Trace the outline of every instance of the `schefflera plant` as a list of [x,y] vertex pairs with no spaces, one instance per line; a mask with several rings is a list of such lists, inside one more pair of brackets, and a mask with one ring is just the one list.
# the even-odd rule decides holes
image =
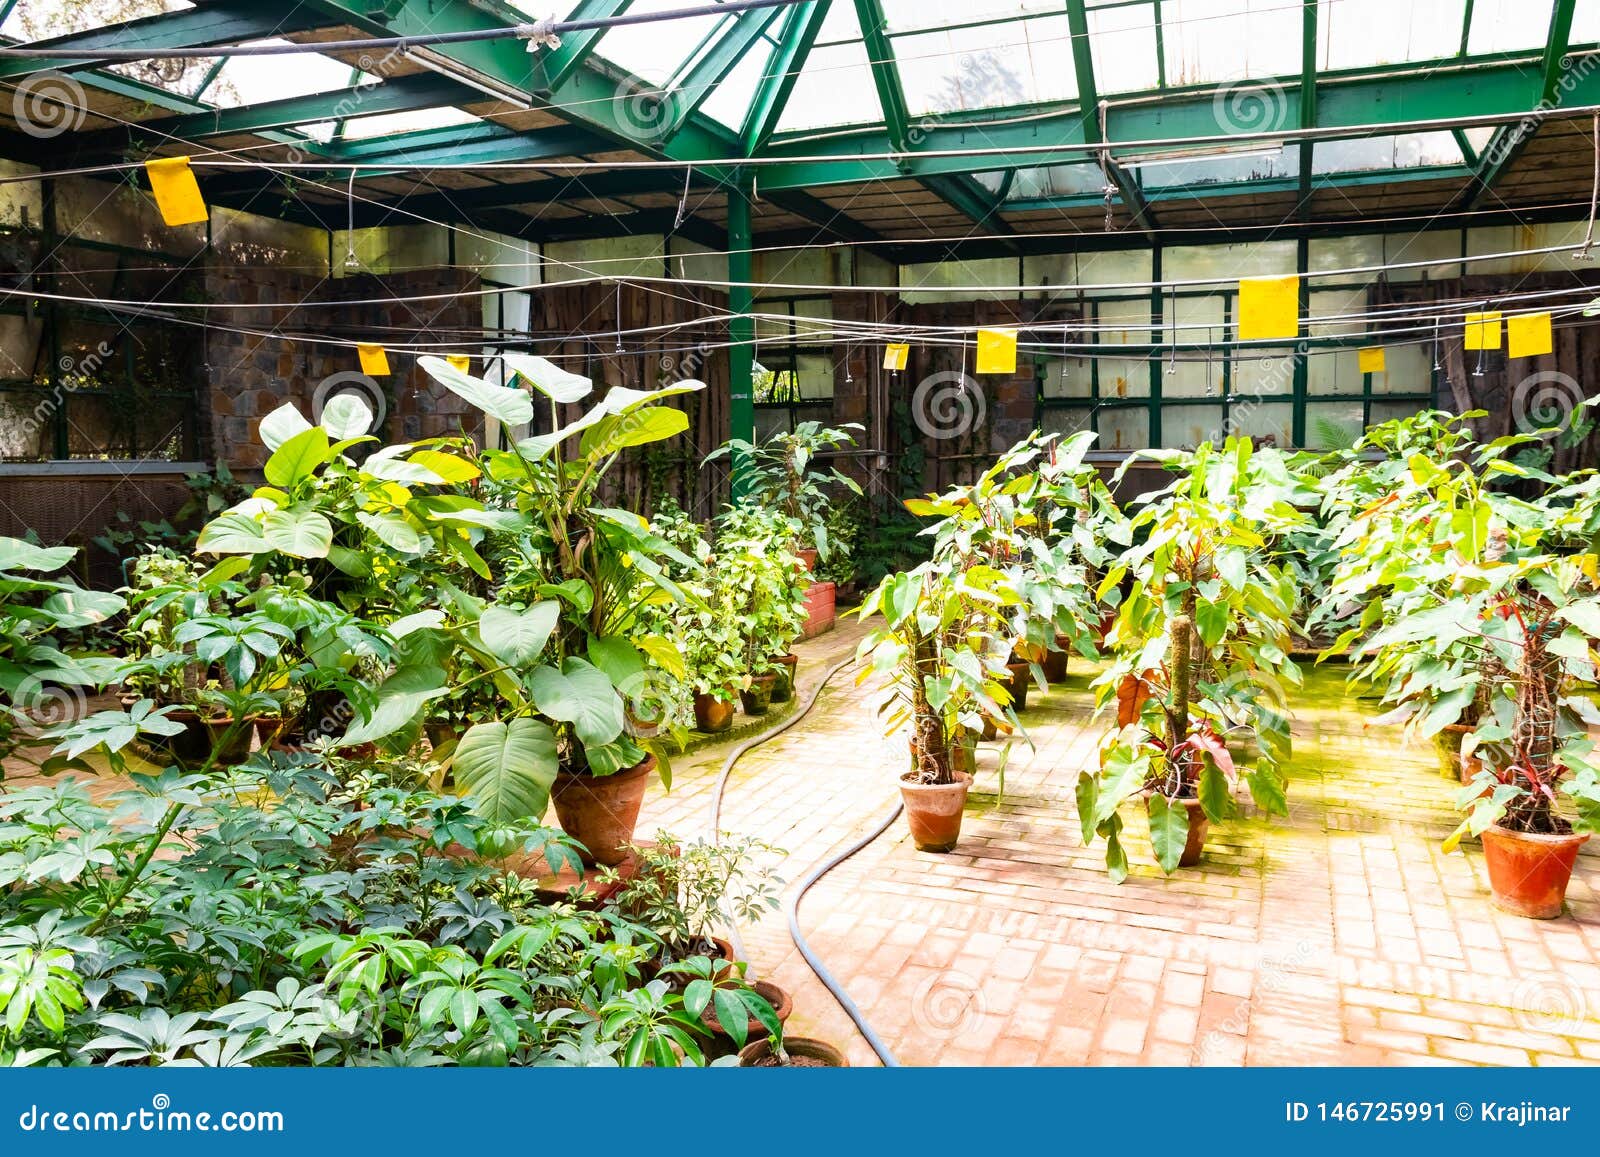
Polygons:
[[[1129,872],[1120,808],[1130,797],[1146,796],[1154,854],[1165,873],[1197,857],[1206,821],[1220,821],[1232,814],[1234,785],[1242,778],[1262,812],[1287,813],[1285,763],[1291,753],[1286,687],[1300,685],[1300,671],[1289,655],[1298,594],[1292,579],[1272,558],[1274,540],[1305,525],[1316,494],[1283,455],[1235,436],[1220,448],[1205,442],[1194,451],[1149,451],[1135,458],[1154,458],[1179,475],[1168,488],[1146,497],[1125,526],[1133,544],[1105,574],[1096,597],[1104,599],[1125,580],[1128,588],[1106,640],[1116,659],[1094,684],[1099,709],[1118,706],[1118,725],[1102,746],[1101,767],[1080,775],[1076,800],[1085,841],[1105,839],[1108,871],[1120,883]],[[1254,738],[1257,756],[1241,770],[1228,749],[1230,734],[1244,729]]]

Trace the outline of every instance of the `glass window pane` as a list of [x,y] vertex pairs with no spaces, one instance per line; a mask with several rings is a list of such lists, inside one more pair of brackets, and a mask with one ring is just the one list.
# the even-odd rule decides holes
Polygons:
[[1318,16],[1318,66],[1325,70],[1352,69],[1386,64],[1441,59],[1458,55],[1468,0],[1321,0]]
[[1189,405],[1168,407],[1162,410],[1162,426],[1163,442],[1167,447],[1192,448],[1204,441],[1220,441],[1223,434],[1223,411],[1220,403],[1216,405]]
[[996,20],[1027,15],[1062,11],[1059,0],[883,0],[882,6],[888,31],[894,33],[940,28],[972,22]]
[[1363,403],[1358,402],[1312,403],[1307,404],[1307,448],[1322,450],[1346,449],[1353,446],[1363,433]]
[[1464,165],[1464,157],[1450,132],[1428,132],[1375,137],[1357,140],[1321,141],[1315,147],[1312,171],[1317,174],[1411,168],[1442,165]]
[[780,118],[779,132],[850,124],[883,122],[880,107],[864,45],[858,40],[849,43],[813,46],[796,81]]
[[1135,5],[1091,10],[1087,13],[1096,86],[1101,94],[1155,89],[1160,81],[1153,5]]
[[1043,411],[1040,418],[1040,428],[1047,434],[1056,434],[1064,438],[1081,431],[1090,429],[1094,411],[1086,407],[1056,407],[1052,406]]
[[[714,14],[702,16],[615,27],[607,30],[597,43],[596,54],[618,65],[654,86],[664,87],[698,50],[704,38],[735,17]],[[681,0],[633,0],[628,15],[679,10],[685,7]]]
[[1230,405],[1224,434],[1253,437],[1257,444],[1284,448],[1292,445],[1293,404],[1286,402],[1254,402],[1246,398]]
[[960,29],[894,37],[892,44],[910,114],[918,116],[1075,98],[1077,88],[1065,15]]
[[1476,0],[1472,12],[1472,22],[1468,42],[1468,54],[1479,55],[1545,46],[1547,40],[1554,0]]
[[1286,5],[1280,0],[1166,0],[1161,9],[1167,85],[1171,86],[1213,83],[1299,73],[1301,64],[1302,20],[1300,5]]
[[[771,55],[772,44],[764,38],[756,41],[742,56],[739,62],[722,82],[714,87],[701,106],[701,110],[709,116],[730,128],[738,129],[742,126],[752,100],[766,73]],[[690,98],[697,94],[684,93]]]
[[1298,176],[1300,146],[1296,143],[1246,151],[1237,155],[1205,157],[1192,160],[1176,160],[1130,165],[1138,170],[1140,183],[1147,188],[1161,188],[1289,178]]

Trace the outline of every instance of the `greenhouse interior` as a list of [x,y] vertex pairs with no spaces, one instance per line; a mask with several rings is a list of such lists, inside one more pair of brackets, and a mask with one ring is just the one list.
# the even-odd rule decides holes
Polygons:
[[1600,592],[1600,0],[572,0],[562,10],[511,0],[0,0],[0,458],[0,1065],[40,1067],[1584,1066],[1600,1059]]

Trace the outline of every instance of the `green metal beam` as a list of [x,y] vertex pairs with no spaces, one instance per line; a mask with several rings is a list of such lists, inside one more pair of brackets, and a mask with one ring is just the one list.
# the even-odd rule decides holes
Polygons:
[[[1317,72],[1318,18],[1319,0],[1302,0],[1302,62],[1299,109],[1300,115],[1299,126],[1303,129],[1315,128],[1317,113]],[[1299,158],[1297,214],[1301,219],[1308,219],[1313,185],[1315,153],[1315,143],[1307,141],[1300,144]]]
[[[589,60],[606,29],[599,28],[562,34],[560,47],[539,53],[535,84],[541,91],[548,93],[558,88]],[[565,18],[573,20],[607,19],[624,14],[631,5],[631,0],[585,0]]]
[[[873,154],[898,153],[887,131],[875,128],[840,134],[829,141],[829,151],[840,159],[824,163],[802,160],[817,154],[816,141],[776,139],[765,152],[766,157],[795,157],[791,163],[771,164],[760,171],[763,190],[1002,169],[1019,169],[1093,161],[1097,150],[1083,135],[1083,110],[1072,103],[1020,114],[1017,108],[967,116],[967,124],[930,124],[918,147],[923,153],[982,148],[981,156],[937,157],[916,153],[886,161]],[[1377,76],[1321,77],[1316,90],[1315,129],[1349,130],[1352,135],[1382,134],[1410,121],[1527,113],[1536,103],[1535,87],[1515,62],[1501,62],[1453,72],[1441,68]],[[1150,103],[1132,102],[1108,108],[1106,138],[1112,142],[1167,141],[1178,147],[1184,139],[1216,136],[1215,87],[1205,87]],[[1600,103],[1600,69],[1574,78],[1563,93],[1563,102],[1574,106]],[[1297,77],[1274,82],[1284,91],[1284,125],[1299,125],[1302,99]]]
[[589,130],[568,125],[520,133],[492,123],[437,128],[355,141],[346,140],[321,151],[331,161],[391,162],[397,167],[447,163],[482,164],[541,160],[599,151],[608,144]]
[[670,138],[691,114],[696,112],[765,34],[781,13],[781,8],[748,9],[733,17],[731,27],[727,28],[710,49],[704,53],[672,88],[671,117],[665,128],[665,137]]
[[905,151],[910,117],[891,42],[886,30],[886,19],[880,0],[854,0],[863,42],[892,150],[896,152]]
[[808,0],[790,10],[779,45],[772,55],[767,73],[762,79],[753,98],[741,129],[745,156],[753,155],[763,148],[777,127],[795,83],[828,13],[831,0]]
[[[729,350],[730,438],[754,443],[755,431],[752,373],[755,359],[755,322],[752,316],[753,296],[749,284],[753,279],[753,235],[750,191],[742,179],[729,191],[727,235],[729,289],[728,298],[730,346]],[[736,500],[748,492],[750,463],[740,455],[733,460],[732,495]]]
[[[1498,128],[1479,158],[1473,181],[1457,201],[1466,210],[1474,209],[1490,194],[1495,184],[1519,157],[1541,122],[1534,117]],[[1560,92],[1564,59],[1568,50],[1576,0],[1555,0],[1541,70],[1536,110],[1543,111],[1559,106],[1562,102]]]
[[[1100,102],[1093,64],[1093,55],[1084,0],[1067,0],[1067,17],[1072,48],[1080,111],[1080,130],[1086,143],[1100,143],[1102,139],[1100,127]],[[1147,199],[1136,178],[1117,162],[1108,149],[1101,157],[1106,173],[1114,185],[1135,226],[1142,226],[1147,232],[1157,224],[1151,214]]]
[[264,5],[243,0],[216,0],[191,9],[176,11],[22,45],[37,50],[37,56],[0,58],[0,80],[20,77],[38,71],[82,71],[107,63],[102,61],[51,57],[51,49],[96,50],[102,48],[131,49],[198,48],[293,34],[327,27],[335,22],[306,5]]

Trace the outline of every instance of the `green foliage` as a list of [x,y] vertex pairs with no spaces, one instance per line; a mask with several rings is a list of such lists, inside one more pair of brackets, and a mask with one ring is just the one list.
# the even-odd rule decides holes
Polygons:
[[729,456],[743,481],[745,498],[749,504],[779,513],[788,525],[793,549],[814,548],[825,562],[840,553],[828,530],[835,487],[860,497],[860,484],[836,467],[818,468],[818,457],[855,444],[852,432],[863,429],[857,422],[831,429],[814,420],[799,423],[792,432],[775,434],[765,445],[734,439],[708,456],[706,462]]

